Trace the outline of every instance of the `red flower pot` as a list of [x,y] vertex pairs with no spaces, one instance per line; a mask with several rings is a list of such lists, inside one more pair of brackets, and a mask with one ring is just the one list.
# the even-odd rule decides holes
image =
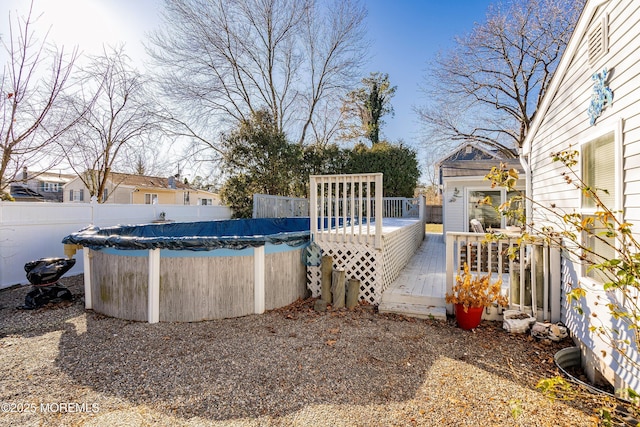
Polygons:
[[456,320],[458,325],[461,329],[468,330],[474,329],[479,326],[481,320],[484,307],[469,307],[466,313],[462,304],[455,304],[455,310]]

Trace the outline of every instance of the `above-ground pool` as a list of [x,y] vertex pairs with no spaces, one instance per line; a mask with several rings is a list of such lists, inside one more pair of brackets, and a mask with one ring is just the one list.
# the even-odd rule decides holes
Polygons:
[[310,230],[308,218],[279,218],[275,219],[249,219],[183,223],[128,225],[103,228],[91,227],[65,237],[62,242],[66,245],[84,248],[85,303],[87,308],[113,317],[150,322],[165,321],[186,322],[242,316],[285,306],[306,294],[306,267],[302,262],[302,252],[309,240]]

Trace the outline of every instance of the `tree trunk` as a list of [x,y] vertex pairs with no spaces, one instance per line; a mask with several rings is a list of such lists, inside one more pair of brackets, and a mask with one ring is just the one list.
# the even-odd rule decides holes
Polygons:
[[334,309],[344,308],[345,304],[345,283],[346,273],[344,269],[339,269],[332,272],[332,285],[333,303],[332,305]]
[[346,306],[350,309],[354,308],[358,305],[360,288],[360,280],[356,279],[349,279],[348,284],[346,300]]

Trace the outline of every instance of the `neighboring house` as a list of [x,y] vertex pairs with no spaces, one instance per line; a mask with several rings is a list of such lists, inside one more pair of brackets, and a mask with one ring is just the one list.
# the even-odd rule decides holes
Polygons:
[[50,172],[29,172],[25,166],[22,172],[21,180],[10,185],[10,194],[15,201],[58,202],[63,202],[63,186],[67,183],[74,179],[74,175]]
[[[524,176],[519,159],[504,159],[500,154],[482,149],[470,144],[465,144],[445,157],[436,164],[439,169],[442,189],[443,221],[443,232],[445,236],[448,231],[461,232],[470,232],[470,221],[477,218],[485,229],[492,228],[503,228],[507,226],[506,219],[498,214],[495,208],[502,204],[511,196],[503,189],[498,188],[492,189],[490,182],[484,179],[494,166],[498,167],[502,162],[510,168],[515,168]],[[490,197],[492,205],[481,203],[486,197]],[[524,189],[524,178],[520,189]]]
[[[588,0],[543,101],[536,114],[523,148],[523,155],[529,159],[531,177],[527,185],[532,198],[537,202],[587,216],[595,214],[595,207],[592,201],[583,197],[580,191],[565,181],[563,164],[552,161],[551,154],[562,150],[575,149],[580,151],[579,163],[576,167],[588,185],[608,190],[608,195],[602,194],[603,201],[611,209],[619,212],[620,219],[634,225],[636,236],[640,227],[640,64],[637,54],[640,50],[640,2],[625,0]],[[640,391],[640,373],[621,356],[606,345],[589,329],[588,318],[595,319],[612,328],[619,324],[605,307],[612,294],[604,292],[602,280],[577,259],[565,253],[562,259],[562,282],[564,292],[579,284],[588,290],[583,315],[570,308],[564,296],[562,321],[569,327],[575,340],[582,349],[583,362],[590,377],[596,378],[601,374],[617,388],[630,387]],[[615,252],[586,236],[581,236],[583,244],[594,249],[607,258],[615,257]],[[532,210],[530,219],[539,224],[551,221],[542,209]],[[633,345],[626,353],[639,361],[638,350]],[[621,330],[633,343],[633,331]],[[613,95],[612,102],[600,102]]]
[[[173,176],[166,178],[141,175],[118,173],[112,172],[109,176],[108,182],[100,201],[106,200],[105,203],[122,204],[168,204],[191,205],[221,205],[219,195],[203,190],[194,189]],[[86,203],[91,202],[88,189],[78,176],[77,177],[64,186],[64,202],[75,202]]]

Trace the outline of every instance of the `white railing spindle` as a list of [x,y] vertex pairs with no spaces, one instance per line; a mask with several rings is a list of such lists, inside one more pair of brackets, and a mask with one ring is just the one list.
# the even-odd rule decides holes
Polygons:
[[[311,176],[310,180],[312,233],[316,241],[373,243],[376,248],[381,248],[383,215],[382,174],[356,174],[348,175]],[[358,197],[356,198],[356,185],[358,189]],[[364,219],[366,226],[361,225]]]
[[[496,241],[485,241],[485,234],[448,232],[446,236],[446,292],[451,292],[456,275],[461,273],[463,263],[466,262],[470,269],[470,274],[481,276],[490,274],[494,281],[501,277],[510,282],[505,288],[510,292],[510,306],[530,313],[540,319],[555,322],[560,321],[560,298],[561,288],[560,253],[558,249],[552,247],[540,240],[521,244],[517,250],[515,259],[510,256],[505,264],[505,256],[512,253],[518,242],[517,236],[500,238]],[[536,272],[541,273],[542,279],[538,280]],[[542,296],[542,302],[539,302],[538,296]],[[527,282],[531,289],[526,289]],[[451,311],[451,305],[446,308]],[[542,257],[538,256],[542,250]],[[461,252],[465,248],[465,253]]]

